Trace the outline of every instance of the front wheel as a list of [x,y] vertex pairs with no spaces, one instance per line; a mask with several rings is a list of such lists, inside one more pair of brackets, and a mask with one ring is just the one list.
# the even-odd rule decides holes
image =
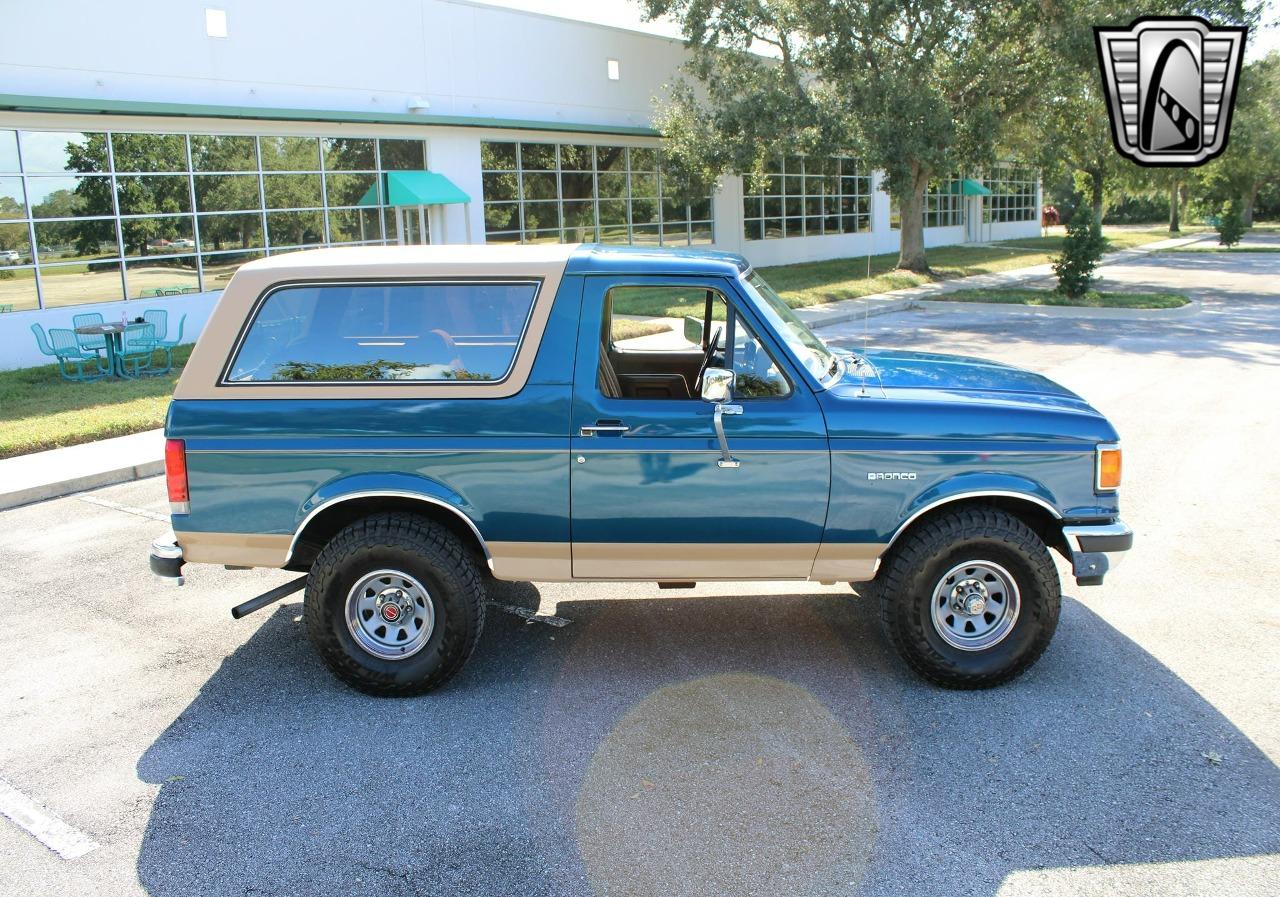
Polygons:
[[968,507],[935,517],[907,535],[888,558],[876,590],[880,599],[882,624],[892,644],[907,663],[923,677],[945,687],[963,689],[989,688],[1017,677],[1039,658],[1051,639],[1059,619],[1061,596],[1057,572],[1048,550],[1039,536],[1017,517],[995,508]]
[[374,515],[355,522],[340,531],[319,553],[307,579],[304,615],[308,636],[323,660],[339,678],[365,693],[386,696],[406,696],[424,693],[443,684],[462,667],[477,643],[484,621],[485,597],[479,572],[464,545],[448,529],[422,517],[402,513]]

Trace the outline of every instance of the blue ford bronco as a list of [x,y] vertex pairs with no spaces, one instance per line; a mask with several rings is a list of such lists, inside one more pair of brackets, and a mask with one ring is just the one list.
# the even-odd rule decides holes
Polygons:
[[934,683],[954,688],[985,688],[1016,677],[1043,653],[1059,620],[1060,583],[1051,548],[1063,555],[1079,585],[1096,585],[1131,545],[1133,532],[1118,519],[1120,452],[1112,425],[1081,398],[1042,376],[991,361],[893,350],[852,351],[826,346],[740,256],[713,252],[553,245],[342,248],[280,255],[241,267],[221,296],[179,381],[167,420],[167,478],[173,530],[151,546],[151,570],[180,585],[185,564],[280,568],[305,574],[232,610],[238,617],[304,588],[308,637],[337,677],[370,694],[405,695],[429,691],[456,674],[479,641],[489,581],[652,581],[676,587],[706,580],[843,580],[879,602],[884,631],[909,666]]

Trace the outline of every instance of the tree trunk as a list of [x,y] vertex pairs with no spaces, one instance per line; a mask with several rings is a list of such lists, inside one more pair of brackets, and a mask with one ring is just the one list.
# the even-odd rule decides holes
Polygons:
[[1179,182],[1175,181],[1171,187],[1169,200],[1170,204],[1170,215],[1169,232],[1172,234],[1180,233],[1180,212],[1179,203],[1180,199]]
[[1243,205],[1243,212],[1242,216],[1243,222],[1246,227],[1252,227],[1253,223],[1254,208],[1258,191],[1258,187],[1255,182],[1246,193]]
[[923,215],[924,193],[929,181],[928,172],[915,162],[911,162],[912,182],[909,189],[898,194],[901,221],[900,232],[900,255],[897,268],[920,273],[930,273],[923,241]]
[[1091,200],[1092,210],[1095,221],[1101,228],[1103,212],[1103,179],[1100,172],[1090,172],[1091,188]]

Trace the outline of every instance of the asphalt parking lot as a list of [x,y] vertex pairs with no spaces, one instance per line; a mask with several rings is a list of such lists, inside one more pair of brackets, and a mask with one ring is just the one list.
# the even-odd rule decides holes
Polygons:
[[[1056,318],[983,311],[900,313],[870,320],[871,343],[982,355],[1040,370],[1091,398],[1121,429],[1126,453],[1122,513],[1137,535],[1135,551],[1103,588],[1081,589],[1066,579],[1062,623],[1048,653],[1021,681],[984,693],[946,693],[912,678],[881,639],[874,608],[845,586],[712,584],[676,594],[648,585],[511,585],[494,600],[570,620],[561,628],[494,608],[475,658],[445,691],[411,701],[371,699],[337,684],[308,649],[295,599],[235,622],[228,607],[289,578],[289,573],[193,568],[183,590],[159,587],[146,571],[145,550],[165,519],[164,484],[155,478],[0,513],[0,778],[101,845],[68,861],[0,818],[0,893],[18,895],[833,895],[1280,894],[1280,527],[1274,518],[1280,497],[1280,255],[1167,255],[1105,269],[1110,283],[1175,285],[1195,290],[1205,304],[1198,316],[1135,322]],[[857,347],[862,323],[825,330],[824,336]]]

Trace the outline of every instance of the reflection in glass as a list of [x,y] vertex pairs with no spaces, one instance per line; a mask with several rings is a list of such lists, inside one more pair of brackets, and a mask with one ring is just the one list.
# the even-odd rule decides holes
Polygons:
[[31,263],[30,237],[27,223],[10,224],[0,223],[0,266],[7,267]]
[[73,265],[41,265],[41,286],[45,308],[60,307],[92,303],[120,301],[124,296],[120,264],[117,260]]
[[320,174],[267,174],[262,177],[267,208],[317,208],[322,206]]
[[383,139],[379,141],[380,149],[381,166],[383,170],[426,170],[426,163],[425,142],[420,140],[405,140]]
[[500,204],[486,204],[484,210],[486,233],[491,236],[500,231],[519,231],[519,205],[515,203],[502,203]]
[[104,176],[73,176],[49,177],[37,176],[26,179],[33,218],[59,218],[88,217],[114,214],[115,206],[112,197],[110,177]]
[[21,177],[0,177],[0,219],[26,218],[25,200]]
[[486,171],[514,171],[517,167],[517,143],[501,142],[481,142],[481,153],[482,169]]
[[0,306],[11,306],[11,311],[20,311],[38,308],[37,291],[34,268],[21,268],[12,270],[0,269]]
[[10,130],[0,130],[0,172],[15,173],[20,172],[17,144],[17,132]]
[[111,138],[114,167],[116,172],[183,172],[187,171],[186,140],[184,135],[176,134],[114,133]]
[[520,146],[521,164],[522,169],[526,171],[533,170],[541,170],[554,171],[556,167],[556,144],[523,143]]
[[286,211],[284,212],[268,212],[267,217],[267,230],[269,243],[273,248],[292,246],[317,245],[323,242],[323,214],[319,211]]
[[263,247],[263,220],[260,212],[199,216],[200,248],[207,251],[220,251],[232,249],[254,249]]
[[255,138],[244,136],[214,135],[191,135],[191,152],[194,171],[213,172],[227,172],[248,171],[257,170],[257,152]]
[[167,216],[163,217],[127,218],[120,222],[125,256],[143,256],[190,253],[195,250],[193,219],[189,216]]
[[144,259],[130,260],[125,263],[129,295],[133,298],[150,298],[199,292],[199,282],[195,255],[182,256],[157,256]]
[[108,171],[107,141],[105,133],[22,131],[21,136],[23,166],[28,173],[48,173],[70,171],[87,173]]
[[101,220],[80,220],[57,222],[36,222],[35,230],[40,262],[96,259],[118,256],[115,219]]
[[119,211],[122,215],[190,212],[190,183],[185,175],[121,175],[116,178]]
[[198,211],[233,211],[257,209],[261,207],[258,175],[197,175],[194,184]]
[[483,174],[483,195],[486,202],[493,202],[514,201],[518,199],[518,186],[516,175],[511,172],[488,172]]
[[319,169],[319,140],[314,137],[277,136],[279,137],[260,137],[260,144],[263,170],[279,171],[315,171]]
[[224,288],[238,268],[245,263],[264,257],[265,253],[261,251],[233,252],[214,254],[206,254],[201,256],[206,290],[216,290]]
[[[332,174],[326,175],[327,200],[329,207],[354,206],[359,204],[379,180],[376,174]],[[380,204],[380,187],[374,194],[374,204]]]
[[373,170],[376,166],[375,157],[374,140],[370,138],[331,137],[322,139],[325,169],[329,171],[342,171]]
[[379,218],[377,209],[332,209],[329,214],[330,243],[344,243],[382,241],[382,236],[379,226]]

